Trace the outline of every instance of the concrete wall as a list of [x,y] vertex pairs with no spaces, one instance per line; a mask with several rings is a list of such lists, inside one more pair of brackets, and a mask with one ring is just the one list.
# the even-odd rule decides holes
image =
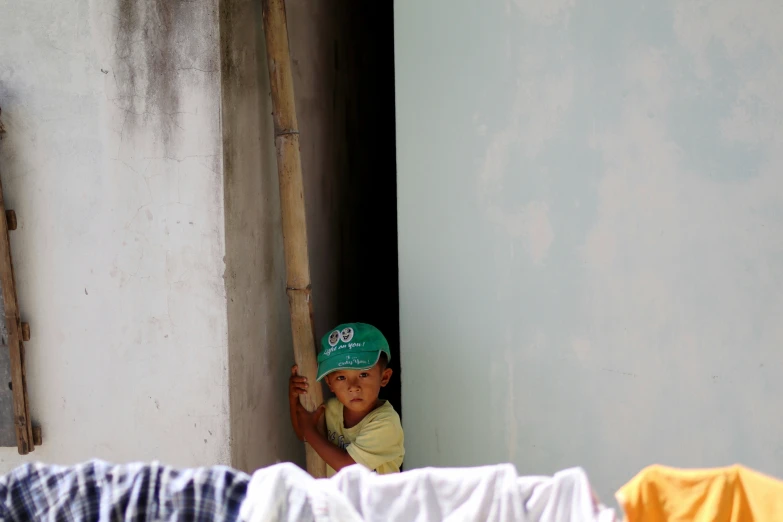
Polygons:
[[292,362],[290,323],[286,294],[280,208],[266,58],[259,2],[248,0],[228,0],[221,4],[221,61],[222,65],[226,240],[226,283],[228,312],[229,368],[231,428],[231,461],[234,466],[249,471],[284,459],[304,463],[304,447],[293,434],[288,421],[287,380]]
[[780,414],[783,326],[783,177],[779,122],[783,116],[783,11],[777,2],[719,0],[697,6],[685,1],[493,1],[403,0],[395,3],[401,322],[407,466],[469,465],[511,460],[524,473],[550,473],[573,464],[585,466],[605,500],[644,465],[656,462],[678,466],[715,466],[738,462],[783,477],[783,418]]
[[[220,71],[217,2],[90,1],[58,2],[35,0],[21,3],[2,0],[0,4],[0,101],[8,134],[0,147],[0,166],[8,206],[17,210],[19,229],[11,235],[22,318],[31,323],[33,335],[27,346],[27,368],[32,417],[43,426],[44,442],[28,459],[67,463],[96,456],[117,461],[158,458],[179,466],[229,462],[229,413],[226,298],[223,258],[225,254],[220,109]],[[21,461],[14,447],[0,450],[0,472]]]
[[341,223],[346,214],[346,207],[354,192],[348,184],[346,121],[345,107],[349,96],[350,73],[344,62],[349,49],[350,33],[346,2],[316,3],[305,0],[286,1],[291,56],[293,67],[297,114],[300,130],[300,149],[304,181],[316,331],[319,336],[341,322],[338,310],[342,292],[339,287],[342,258],[352,252],[346,247],[341,248]]

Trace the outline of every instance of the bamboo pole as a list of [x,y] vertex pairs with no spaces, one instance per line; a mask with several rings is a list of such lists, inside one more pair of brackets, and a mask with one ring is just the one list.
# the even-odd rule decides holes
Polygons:
[[[271,91],[281,206],[282,222],[287,278],[287,291],[290,309],[294,356],[300,375],[306,376],[311,384],[308,393],[299,397],[304,408],[312,411],[323,402],[322,388],[316,381],[317,364],[306,225],[303,183],[297,122],[284,0],[262,0],[262,9]],[[307,471],[314,477],[319,478],[326,476],[326,464],[310,446],[306,444]]]

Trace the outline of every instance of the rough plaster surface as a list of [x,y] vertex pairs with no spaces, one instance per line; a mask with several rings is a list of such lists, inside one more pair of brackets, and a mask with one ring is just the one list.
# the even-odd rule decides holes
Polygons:
[[283,255],[282,230],[267,65],[259,2],[248,0],[229,0],[221,5],[224,159],[226,214],[226,286],[228,299],[230,408],[231,412],[231,461],[233,466],[248,471],[284,460],[304,464],[304,445],[296,439],[288,419],[287,385],[293,358],[288,307],[285,291],[285,265]]
[[407,468],[512,461],[525,473],[550,473],[571,465],[585,466],[604,500],[644,465],[715,466],[739,462],[783,478],[783,417],[780,412],[783,329],[783,189],[780,121],[783,116],[783,7],[773,0],[693,2],[683,0],[586,2],[582,0],[465,2],[408,0],[395,3],[402,360]]
[[[229,412],[226,303],[223,258],[225,253],[221,148],[218,2],[132,0],[55,2],[34,0],[19,3],[2,0],[0,6],[0,100],[8,134],[0,150],[4,186],[9,207],[16,208],[20,226],[12,238],[21,314],[32,324],[33,339],[27,345],[27,371],[33,418],[42,424],[45,443],[27,458],[66,463],[97,456],[117,461],[161,459],[176,465],[229,463]],[[0,472],[22,461],[13,448],[0,449]]]
[[305,192],[316,332],[319,337],[335,325],[349,319],[339,316],[340,300],[346,294],[340,280],[341,268],[356,246],[345,244],[344,216],[351,211],[351,198],[357,193],[349,183],[346,135],[346,98],[351,95],[348,91],[348,58],[351,43],[347,17],[348,2],[316,3],[306,0],[291,0],[286,2],[298,119],[300,130],[300,143]]

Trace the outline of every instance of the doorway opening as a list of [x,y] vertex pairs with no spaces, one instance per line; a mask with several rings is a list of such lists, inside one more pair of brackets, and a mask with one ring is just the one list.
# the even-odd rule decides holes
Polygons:
[[388,0],[369,2],[348,2],[346,25],[348,62],[344,68],[338,63],[338,74],[345,74],[346,102],[346,121],[347,185],[349,194],[341,223],[341,251],[350,253],[341,257],[339,276],[340,299],[338,305],[338,317],[372,324],[380,329],[389,341],[392,355],[390,366],[393,370],[392,380],[382,393],[382,397],[390,401],[402,417],[399,316],[395,118],[393,1]]

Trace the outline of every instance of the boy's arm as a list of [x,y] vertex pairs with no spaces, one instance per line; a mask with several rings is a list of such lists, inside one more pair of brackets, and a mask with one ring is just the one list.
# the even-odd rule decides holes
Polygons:
[[356,463],[346,451],[331,443],[322,435],[317,430],[307,431],[304,439],[329,466],[336,471],[340,470]]
[[308,385],[306,377],[297,376],[298,366],[294,365],[292,369],[291,377],[289,379],[289,396],[290,416],[292,425],[297,437],[300,441],[304,440],[302,432],[299,427],[297,416],[297,405],[299,405],[299,395],[307,393],[307,389]]
[[299,402],[298,398],[290,398],[290,414],[292,426],[298,439],[301,441],[305,440],[302,435],[298,426],[296,411],[296,408]]
[[300,427],[303,438],[330,467],[336,471],[356,463],[352,457],[344,450],[329,442],[326,437],[318,431],[318,422],[326,409],[323,404],[313,412],[309,412],[297,402],[291,406],[294,408],[297,425]]

